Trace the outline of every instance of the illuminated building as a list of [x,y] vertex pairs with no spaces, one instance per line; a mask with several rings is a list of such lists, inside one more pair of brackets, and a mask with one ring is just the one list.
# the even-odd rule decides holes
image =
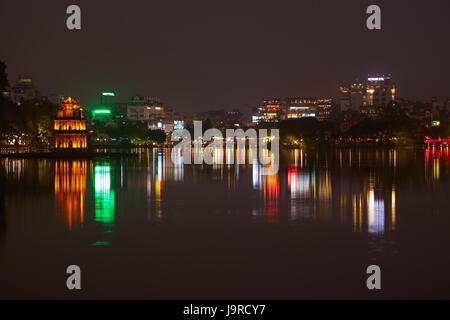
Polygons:
[[329,98],[305,97],[298,97],[294,98],[274,99],[264,100],[263,104],[258,108],[252,117],[252,123],[269,122],[277,122],[286,119],[294,119],[308,117],[313,117],[319,120],[323,120],[331,117],[331,111],[333,104],[333,99]]
[[392,82],[391,75],[383,76],[385,75],[369,75],[366,86],[365,91],[363,102],[363,107],[378,107],[385,106],[396,99],[396,85]]
[[425,109],[425,126],[429,128],[431,127],[435,127],[440,126],[440,107],[438,102],[437,101],[436,97],[432,97],[431,105],[427,105]]
[[29,77],[19,76],[18,82],[12,87],[11,94],[11,100],[19,105],[24,101],[29,100],[33,100],[37,99],[39,95],[39,91],[34,87],[33,83],[32,78]]
[[75,226],[83,225],[84,215],[84,205],[86,189],[86,180],[87,164],[86,159],[82,161],[59,161],[55,162],[55,178],[54,189],[56,204],[56,215],[64,217],[68,229],[71,230]]
[[5,90],[1,92],[1,94],[4,98],[9,99],[10,97],[10,91],[7,89],[5,89]]
[[281,99],[272,99],[268,100],[264,100],[262,105],[256,109],[256,113],[252,117],[252,123],[269,122],[278,122],[284,118],[283,109],[284,101]]
[[159,129],[160,130],[166,130],[166,125],[168,125],[168,131],[172,131],[173,129],[174,114],[172,108],[164,107],[162,103],[159,98],[155,97],[147,97],[133,96],[127,106],[127,119],[130,121],[138,121],[143,122],[147,124],[148,129],[153,130]]
[[100,99],[100,103],[103,104],[111,104],[115,102],[115,98],[116,96],[114,92],[112,91],[103,91],[105,92],[101,92]]
[[432,119],[433,122],[439,120],[440,114],[440,107],[436,97],[432,97],[431,107],[431,111]]
[[83,109],[78,105],[79,101],[70,97],[62,101],[61,106],[57,113],[57,117],[54,121],[55,148],[60,149],[75,149],[86,148],[87,146],[86,122],[83,113]]
[[147,97],[133,96],[127,106],[127,120],[144,121],[150,121],[156,118],[162,118],[164,115],[164,108],[159,98],[151,97]]
[[431,126],[438,127],[436,126],[440,126],[440,121],[439,120],[436,120],[432,121],[432,122]]
[[95,120],[110,119],[112,114],[111,110],[109,108],[105,107],[100,107],[98,108],[94,108],[96,109],[92,110],[92,119]]
[[329,119],[331,116],[331,112],[333,104],[333,99],[327,98],[323,99],[317,99],[316,113],[316,117],[318,120],[322,120]]
[[346,111],[350,110],[355,111],[359,111],[361,106],[363,105],[364,86],[362,82],[357,81],[348,86],[339,86],[340,97],[340,101],[341,111]]
[[315,97],[307,98],[297,97],[299,98],[286,98],[286,118],[291,119],[307,117],[314,117],[320,120],[328,119],[331,115],[331,111],[333,103],[333,99],[329,98],[319,98]]
[[287,110],[286,119],[292,119],[306,117],[316,117],[317,113],[317,98],[287,98]]

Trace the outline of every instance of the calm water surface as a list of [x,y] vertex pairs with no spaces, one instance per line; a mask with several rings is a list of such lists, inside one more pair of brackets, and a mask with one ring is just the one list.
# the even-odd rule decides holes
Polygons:
[[[94,160],[0,159],[0,298],[246,298],[250,299],[305,298],[450,298],[450,166],[448,150],[376,149],[283,150],[278,175],[264,176],[258,163],[251,160],[245,165],[183,165],[182,158],[173,164],[168,149],[141,149],[135,158],[99,158]],[[382,272],[382,291],[374,292],[366,289],[366,267],[372,264],[380,265]],[[82,272],[82,291],[66,290],[66,267],[71,264],[80,265]]]

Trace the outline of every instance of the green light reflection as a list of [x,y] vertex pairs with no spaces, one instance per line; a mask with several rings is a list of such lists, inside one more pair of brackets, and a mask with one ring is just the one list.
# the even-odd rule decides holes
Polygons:
[[103,223],[105,226],[109,227],[114,226],[115,220],[115,196],[114,191],[111,187],[111,168],[110,164],[96,164],[94,168],[95,204],[95,221]]

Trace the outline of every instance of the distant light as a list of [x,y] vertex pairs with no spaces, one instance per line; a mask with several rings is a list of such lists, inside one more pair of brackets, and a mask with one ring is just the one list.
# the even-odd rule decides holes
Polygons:
[[180,120],[175,120],[174,123],[174,129],[184,129],[184,121]]
[[115,93],[113,92],[102,92],[102,95],[105,96],[110,96],[114,97],[115,95]]
[[[370,77],[369,76],[368,81],[384,81],[385,79],[384,77]],[[387,79],[389,78],[385,78]]]
[[440,121],[434,120],[436,121],[432,121],[432,126],[440,126]]
[[95,110],[92,112],[96,113],[100,113],[109,114],[112,112],[109,110]]

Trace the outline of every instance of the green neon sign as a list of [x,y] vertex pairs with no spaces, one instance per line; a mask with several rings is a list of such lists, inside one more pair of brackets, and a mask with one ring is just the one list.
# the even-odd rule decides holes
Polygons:
[[105,96],[110,96],[114,97],[115,95],[115,93],[113,92],[102,92],[102,95]]

